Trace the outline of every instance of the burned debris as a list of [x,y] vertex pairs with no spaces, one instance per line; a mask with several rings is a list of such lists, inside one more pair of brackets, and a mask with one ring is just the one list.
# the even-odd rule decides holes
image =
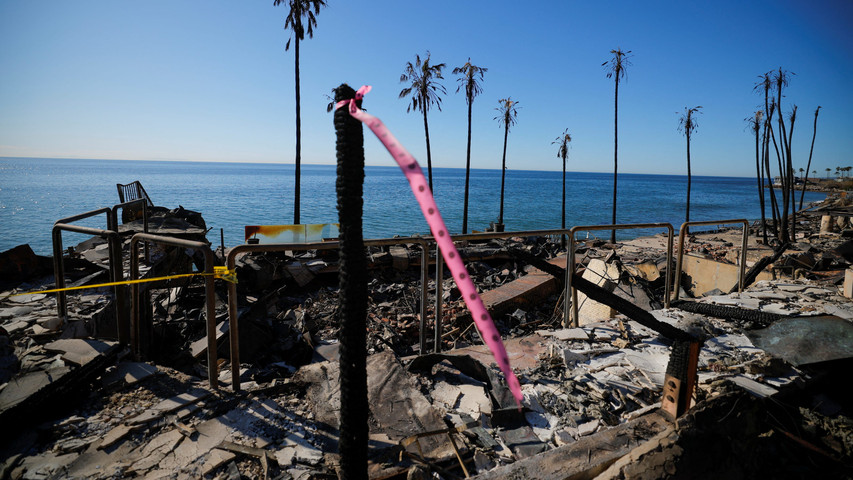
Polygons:
[[[435,279],[437,257],[419,238],[399,239],[395,245],[367,246],[367,301],[368,471],[370,478],[754,478],[850,477],[853,431],[841,375],[850,367],[853,278],[845,282],[853,250],[844,231],[821,233],[818,220],[802,214],[795,243],[774,248],[751,240],[747,253],[749,264],[773,257],[742,292],[730,291],[737,282],[740,231],[691,232],[685,246],[687,262],[679,279],[681,300],[664,309],[667,269],[666,236],[655,235],[613,245],[594,239],[578,242],[573,287],[580,289],[578,327],[564,322],[566,252],[558,237],[536,236],[497,238],[460,244],[460,253],[500,331],[525,399],[519,412],[449,273]],[[226,361],[232,360],[228,285],[217,279],[213,298],[216,378],[209,378],[205,276],[204,259],[184,249],[149,245],[148,260],[140,250],[140,278],[176,277],[140,286],[140,349],[135,352],[120,341],[115,287],[98,285],[109,281],[107,242],[98,236],[64,253],[66,286],[90,286],[67,293],[67,314],[59,316],[54,293],[31,293],[53,288],[51,260],[20,247],[0,255],[5,284],[0,305],[0,478],[336,478],[340,469],[339,252],[325,248],[244,253],[235,258],[239,367],[236,379]],[[692,389],[676,419],[664,413],[674,344],[697,341]],[[202,216],[184,209],[152,208],[148,208],[147,233],[207,242]],[[123,272],[129,272],[129,239],[147,228],[142,218],[118,226],[122,243]],[[218,263],[226,264],[228,250],[218,252]]]

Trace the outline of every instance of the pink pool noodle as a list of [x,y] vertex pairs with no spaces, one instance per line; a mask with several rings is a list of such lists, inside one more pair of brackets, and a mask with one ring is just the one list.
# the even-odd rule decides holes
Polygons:
[[520,409],[522,401],[520,383],[511,368],[507,353],[498,331],[465,267],[444,223],[420,166],[414,158],[395,138],[381,120],[357,108],[356,101],[361,99],[371,90],[371,86],[363,86],[357,90],[355,99],[338,102],[337,108],[349,103],[349,113],[355,118],[367,125],[380,140],[398,164],[408,180],[417,201],[455,281],[483,339],[495,358]]

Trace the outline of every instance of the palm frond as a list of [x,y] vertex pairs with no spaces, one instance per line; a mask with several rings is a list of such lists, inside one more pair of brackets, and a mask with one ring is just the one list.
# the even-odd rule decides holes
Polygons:
[[446,94],[445,87],[437,81],[443,78],[440,71],[447,66],[443,63],[430,65],[430,54],[428,50],[423,60],[417,53],[414,63],[408,61],[404,67],[404,72],[400,78],[400,83],[406,83],[410,85],[401,91],[399,98],[412,95],[412,103],[407,109],[407,113],[414,109],[426,113],[433,104],[441,111],[441,98],[439,94]]
[[476,96],[482,93],[482,88],[481,83],[484,77],[484,73],[489,69],[471,64],[470,56],[467,62],[461,67],[457,67],[453,69],[452,73],[460,76],[457,80],[458,84],[456,91],[457,93],[464,88],[467,103],[471,104]]
[[[319,13],[321,8],[326,6],[325,0],[274,0],[274,6],[278,6],[284,2],[290,7],[285,22],[284,29],[293,31],[293,36],[298,40],[304,40],[306,32],[310,38],[313,38],[313,30],[317,23],[316,17]],[[286,50],[289,50],[290,42],[290,38],[286,45]]]
[[572,139],[571,135],[566,128],[563,133],[554,140],[551,145],[555,144],[559,145],[557,155],[557,157],[565,161],[568,155],[568,150]]
[[617,82],[621,78],[626,78],[626,67],[631,66],[632,65],[630,61],[632,51],[623,51],[620,47],[609,52],[614,56],[611,59],[601,64],[607,69],[607,78],[615,78]]
[[498,121],[499,125],[508,129],[517,122],[517,117],[518,101],[513,101],[510,96],[505,99],[499,99],[499,107],[494,109],[500,113],[494,119]]
[[698,123],[695,119],[694,114],[698,114],[701,113],[702,106],[698,106],[691,108],[685,107],[684,112],[679,119],[679,125],[678,130],[689,136],[698,127]]

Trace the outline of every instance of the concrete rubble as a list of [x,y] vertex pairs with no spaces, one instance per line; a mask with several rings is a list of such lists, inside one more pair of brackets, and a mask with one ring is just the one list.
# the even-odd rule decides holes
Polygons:
[[[416,243],[369,250],[368,372],[370,478],[786,478],[850,478],[853,465],[853,424],[844,381],[853,357],[853,301],[844,294],[844,279],[853,251],[844,231],[820,233],[820,215],[803,219],[802,234],[746,291],[728,293],[738,278],[726,269],[715,269],[712,280],[694,270],[681,276],[681,301],[663,309],[666,263],[664,237],[657,234],[612,246],[594,238],[580,243],[576,252],[581,276],[648,312],[657,320],[700,338],[696,390],[686,414],[673,421],[660,412],[674,342],[638,321],[581,295],[579,326],[563,325],[562,278],[530,264],[529,255],[565,269],[567,252],[548,238],[519,238],[468,245],[460,250],[499,328],[523,389],[523,409],[519,412],[447,273],[442,281],[441,353],[420,352],[420,248]],[[178,279],[144,288],[150,329],[140,357],[116,341],[116,312],[109,286],[68,292],[68,319],[60,322],[54,294],[7,295],[48,289],[54,284],[49,260],[20,247],[0,254],[0,268],[16,273],[0,298],[0,479],[97,478],[337,478],[340,399],[337,347],[337,259],[334,251],[251,254],[238,258],[241,392],[230,392],[231,371],[221,364],[215,390],[206,377],[204,295],[201,279]],[[69,285],[106,282],[105,244],[93,239],[75,247],[65,259]],[[692,232],[687,242],[688,255],[723,264],[738,257],[740,232]],[[182,209],[159,209],[151,231],[193,239],[205,238],[201,215]],[[187,272],[200,260],[183,251],[153,248],[143,275]],[[229,359],[227,301],[224,286],[216,286],[217,357]],[[751,235],[747,267],[775,252]],[[126,250],[130,235],[142,229],[138,220],[121,226]],[[427,328],[432,335],[434,307],[430,294]]]

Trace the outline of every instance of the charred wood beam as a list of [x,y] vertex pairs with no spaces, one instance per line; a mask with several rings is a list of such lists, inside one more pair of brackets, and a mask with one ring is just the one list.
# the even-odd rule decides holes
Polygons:
[[[743,283],[745,289],[754,282],[759,274],[768,266],[774,262],[777,261],[790,245],[790,243],[783,243],[775,249],[773,254],[762,258],[753,265],[746,274]],[[730,289],[728,293],[735,293],[738,289],[738,283],[734,283],[736,284]]]
[[736,307],[701,303],[681,300],[672,303],[672,307],[689,312],[729,320],[736,320],[754,322],[763,325],[767,325],[788,316],[763,312],[754,310]]
[[[671,325],[657,319],[650,313],[628,301],[600,287],[576,274],[572,275],[572,285],[591,299],[607,306],[670,339],[690,341],[695,340],[690,334]],[[565,269],[547,262],[521,249],[510,249],[510,252],[520,260],[529,264],[555,277],[562,282],[566,274]]]

